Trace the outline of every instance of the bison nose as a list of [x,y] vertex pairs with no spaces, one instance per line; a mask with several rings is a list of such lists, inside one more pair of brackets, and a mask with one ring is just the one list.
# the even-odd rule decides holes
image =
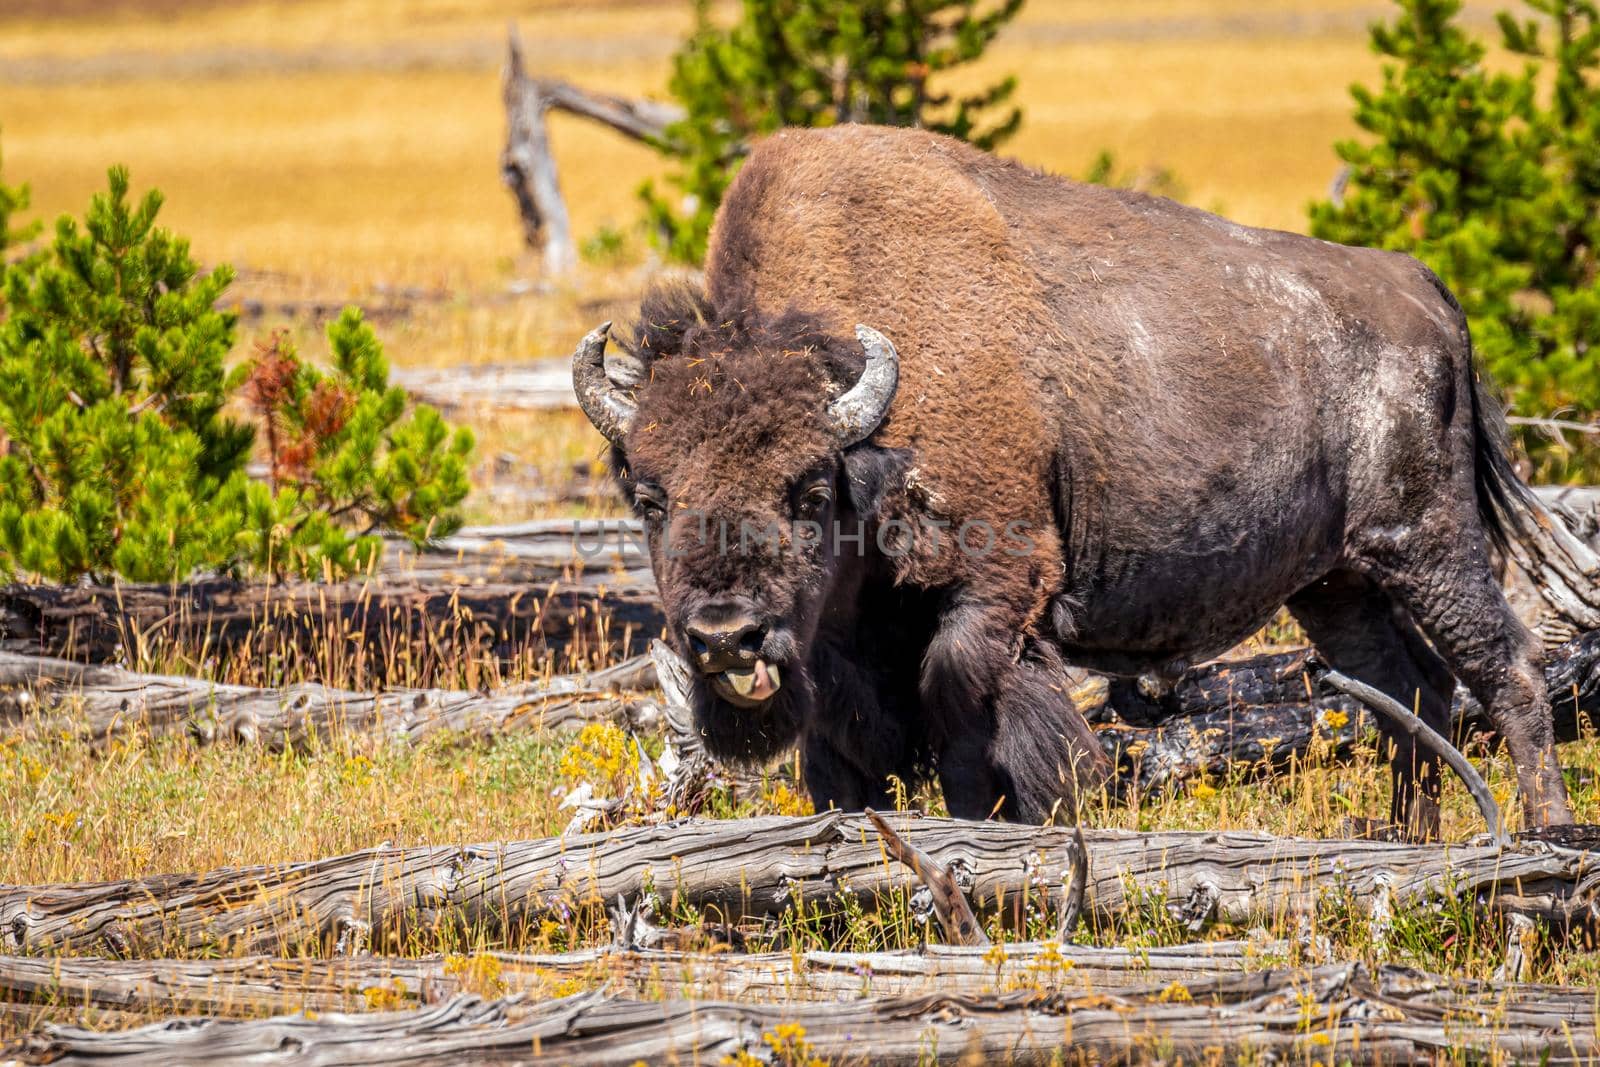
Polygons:
[[765,637],[764,628],[749,616],[741,613],[732,617],[724,614],[708,617],[702,614],[688,621],[684,628],[689,641],[690,649],[701,671],[708,673],[715,673],[736,667],[747,667],[758,658]]

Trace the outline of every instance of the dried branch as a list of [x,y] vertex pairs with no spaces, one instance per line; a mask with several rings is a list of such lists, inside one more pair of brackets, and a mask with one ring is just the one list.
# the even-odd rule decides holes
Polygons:
[[1489,833],[1502,844],[1510,844],[1510,839],[1502,823],[1498,806],[1482,777],[1458,749],[1403,705],[1378,689],[1329,669],[1323,679],[1333,687],[1347,693],[1383,713],[1417,742],[1441,758],[1463,781],[1485,820]]
[[871,808],[867,808],[864,814],[881,835],[892,857],[901,864],[910,867],[931,893],[933,910],[949,944],[965,946],[983,946],[991,944],[958,882],[947,868],[905,841],[888,823]]

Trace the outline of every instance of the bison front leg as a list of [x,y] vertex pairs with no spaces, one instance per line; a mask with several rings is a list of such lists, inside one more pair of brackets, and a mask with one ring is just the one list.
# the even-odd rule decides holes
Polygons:
[[813,712],[803,732],[801,751],[803,780],[817,810],[859,811],[867,807],[886,809],[895,806],[891,776],[905,783],[913,782],[916,771],[916,743],[906,729],[907,711],[915,711],[913,702],[895,699],[892,663],[863,664],[857,647],[839,648],[819,641],[810,670],[816,689]]
[[1041,823],[1053,818],[1074,819],[1083,791],[1100,786],[1110,774],[1111,765],[1071,698],[1063,664],[1054,646],[1025,637],[1019,655],[1012,652],[1024,621],[1003,605],[958,598],[944,613],[924,657],[920,687],[947,807],[954,817],[982,819],[997,813],[1014,820]]
[[816,810],[860,811],[869,807],[886,810],[896,806],[887,775],[876,775],[860,766],[853,756],[840,750],[831,738],[818,734],[809,734],[803,739],[801,759],[804,783]]

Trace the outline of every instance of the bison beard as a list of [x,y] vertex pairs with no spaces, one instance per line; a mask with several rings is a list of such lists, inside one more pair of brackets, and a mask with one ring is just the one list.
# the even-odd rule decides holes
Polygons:
[[721,761],[738,765],[762,765],[776,759],[794,744],[815,702],[814,686],[804,669],[795,663],[785,672],[783,685],[775,695],[756,708],[738,707],[719,697],[703,677],[695,676],[691,692],[691,705],[696,730],[709,752]]

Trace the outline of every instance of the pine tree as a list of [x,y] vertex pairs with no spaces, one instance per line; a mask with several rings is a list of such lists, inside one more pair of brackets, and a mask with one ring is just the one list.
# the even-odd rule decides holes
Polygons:
[[846,122],[927,127],[991,150],[1015,133],[1021,122],[1021,110],[1007,104],[1017,85],[1010,77],[970,96],[937,91],[934,77],[975,60],[1022,7],[1023,0],[1000,0],[981,12],[976,0],[742,0],[740,21],[728,29],[713,24],[707,0],[698,0],[696,31],[675,58],[670,89],[687,110],[686,118],[667,130],[662,147],[680,161],[680,171],[669,180],[686,196],[687,213],[681,215],[648,183],[643,190],[652,231],[668,255],[687,262],[702,259],[711,221],[750,139],[785,126],[823,126]]
[[[1507,13],[1499,17],[1506,46],[1529,60],[1520,71],[1494,73],[1484,67],[1486,47],[1458,25],[1459,0],[1399,0],[1399,18],[1372,30],[1373,48],[1387,58],[1378,91],[1353,86],[1356,122],[1371,138],[1337,145],[1349,176],[1344,198],[1311,205],[1312,233],[1332,240],[1405,251],[1426,261],[1456,293],[1468,315],[1480,364],[1504,390],[1514,414],[1600,413],[1600,370],[1592,350],[1600,337],[1600,301],[1594,252],[1600,232],[1600,102],[1595,83],[1600,42],[1594,4],[1572,0],[1526,0],[1537,18],[1519,22]],[[1576,449],[1526,427],[1520,438],[1546,477],[1592,475],[1600,469],[1600,450],[1580,444]],[[1554,39],[1545,51],[1546,30]]]
[[[28,208],[30,201],[30,190],[26,184],[13,187],[0,182],[0,285],[3,285],[3,278],[6,270],[8,248],[32,239],[41,229],[37,222],[13,227],[13,218]],[[3,168],[3,153],[0,153],[0,168]]]
[[6,320],[0,326],[0,425],[7,449],[0,461],[0,566],[66,579],[117,572],[142,580],[171,580],[227,555],[234,530],[229,511],[211,504],[232,494],[253,440],[251,429],[221,414],[228,395],[222,360],[233,342],[234,317],[213,307],[231,278],[226,267],[201,277],[185,243],[153,225],[162,201],[154,191],[133,205],[126,170],[110,171],[110,192],[95,196],[82,227],[68,217],[59,221],[48,255],[6,272]]
[[[60,580],[119,575],[142,581],[176,581],[199,571],[256,570],[278,574],[339,575],[368,564],[378,548],[372,532],[391,529],[419,542],[460,524],[453,509],[465,495],[470,434],[451,431],[433,410],[420,407],[405,418],[405,394],[389,386],[381,345],[352,310],[330,328],[335,367],[332,376],[301,367],[293,376],[305,395],[285,401],[280,412],[306,447],[307,478],[270,486],[247,479],[244,469],[255,439],[253,427],[224,413],[231,396],[254,377],[250,366],[225,371],[235,340],[236,317],[215,307],[233,277],[226,265],[202,275],[185,241],[154,225],[162,200],[155,191],[134,203],[125,169],[113,168],[108,193],[95,196],[83,222],[62,218],[47,249],[8,263],[0,256],[0,576],[27,574]],[[27,203],[21,191],[0,186],[0,235],[12,241],[11,215]]]
[[[327,328],[333,370],[327,374],[301,361],[289,337],[281,332],[256,348],[243,391],[265,428],[270,485],[280,498],[274,511],[262,502],[253,506],[249,553],[259,569],[295,549],[275,542],[271,532],[286,525],[304,530],[303,540],[338,570],[359,565],[376,546],[374,534],[387,530],[420,545],[458,530],[462,520],[454,509],[470,490],[467,473],[473,437],[465,428],[452,430],[430,405],[416,405],[407,417],[405,391],[390,385],[382,346],[357,309],[349,308]],[[353,529],[358,537],[348,558],[338,532]]]

